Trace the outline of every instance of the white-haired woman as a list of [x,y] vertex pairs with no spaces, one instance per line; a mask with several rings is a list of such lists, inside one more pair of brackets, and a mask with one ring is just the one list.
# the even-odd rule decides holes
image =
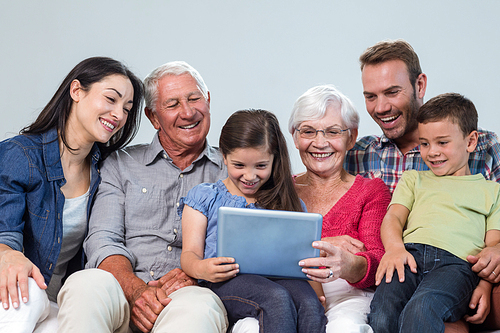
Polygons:
[[306,169],[304,173],[294,176],[297,192],[306,205],[309,212],[319,213],[323,215],[322,241],[314,242],[313,246],[321,250],[322,256],[303,260],[300,264],[307,275],[311,280],[321,283],[326,299],[326,314],[328,318],[327,332],[372,332],[367,323],[367,315],[373,293],[369,288],[373,286],[375,273],[384,250],[380,237],[380,226],[390,200],[390,193],[381,179],[371,180],[348,174],[343,167],[346,152],[355,145],[358,130],[359,116],[350,100],[330,84],[311,88],[298,98],[293,108],[289,123],[289,129]]

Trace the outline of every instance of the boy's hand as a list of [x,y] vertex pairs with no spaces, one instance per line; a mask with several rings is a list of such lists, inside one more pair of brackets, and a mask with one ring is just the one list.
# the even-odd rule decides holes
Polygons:
[[472,309],[477,309],[476,314],[470,316],[466,315],[465,318],[467,322],[474,324],[479,324],[483,323],[490,311],[490,299],[492,286],[489,282],[482,280],[480,282],[474,291],[470,301],[469,307]]
[[199,267],[198,271],[201,272],[201,279],[216,283],[219,282],[225,281],[236,276],[239,271],[239,265],[234,263],[236,259],[228,257],[218,257],[216,258],[212,258],[206,259],[199,261]]
[[403,248],[404,249],[393,251],[387,251],[383,256],[378,267],[375,278],[375,284],[378,286],[381,282],[385,274],[386,278],[386,283],[390,283],[395,270],[398,272],[399,280],[400,282],[404,282],[405,278],[404,273],[405,269],[404,266],[408,265],[413,273],[417,273],[417,265],[413,256],[407,251]]

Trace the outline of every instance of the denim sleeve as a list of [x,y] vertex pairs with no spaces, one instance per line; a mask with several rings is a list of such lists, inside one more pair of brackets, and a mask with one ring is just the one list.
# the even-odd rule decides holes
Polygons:
[[22,146],[14,141],[5,141],[0,144],[0,239],[0,243],[7,245],[15,250],[23,251],[23,236],[24,224],[23,217],[25,213],[32,214],[36,214],[39,212],[26,212],[27,208],[26,201],[26,193],[30,190],[31,186],[30,182],[33,178],[33,170],[30,170],[30,165],[28,156],[26,155]]
[[116,166],[116,155],[110,155],[104,162],[101,168],[101,176],[102,180],[99,186],[91,212],[89,222],[89,232],[84,244],[84,248],[87,258],[86,268],[97,268],[103,260],[112,255],[123,255],[130,261],[133,268],[136,264],[136,259],[134,255],[125,245],[125,210],[124,206],[125,198],[125,194],[122,184],[122,178]]

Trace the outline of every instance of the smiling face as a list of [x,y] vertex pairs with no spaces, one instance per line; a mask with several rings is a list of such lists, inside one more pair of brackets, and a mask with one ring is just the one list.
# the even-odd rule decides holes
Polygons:
[[210,96],[208,93],[208,99],[205,98],[195,79],[190,74],[184,74],[180,75],[167,75],[160,79],[158,83],[158,96],[155,112],[146,108],[146,114],[155,128],[159,131],[160,142],[166,151],[177,151],[177,152],[202,150],[210,127]]
[[420,150],[422,158],[427,166],[431,169],[434,174],[438,176],[443,176],[447,175],[456,176],[471,175],[468,164],[469,154],[474,151],[477,144],[477,130],[465,136],[458,125],[447,119],[444,120],[432,121],[425,123],[419,123],[418,127],[420,139]]
[[128,114],[133,105],[134,90],[130,80],[124,76],[115,74],[106,77],[99,81],[92,84],[89,89],[84,90],[78,80],[74,80],[71,84],[70,89],[70,94],[73,101],[66,127],[69,132],[67,136],[76,146],[74,147],[90,144],[97,142],[105,143],[120,129],[123,127],[126,122]]
[[224,157],[224,162],[227,166],[228,176],[224,183],[231,194],[245,197],[248,203],[255,202],[255,195],[259,188],[267,182],[271,176],[273,165],[274,155],[270,154],[264,146],[257,148],[239,148],[235,149]]
[[[318,132],[314,139],[310,139],[302,138],[296,130],[294,133],[293,138],[300,155],[303,163],[307,170],[315,174],[327,177],[342,171],[346,152],[354,146],[357,135],[357,129],[350,129],[349,131],[345,131],[338,137],[331,139],[326,139],[322,132]],[[333,127],[337,127],[342,129],[346,129],[340,113],[340,106],[337,102],[328,106],[324,117],[318,120],[305,121],[300,124],[299,128],[326,129]]]
[[426,83],[426,78],[424,74],[420,75],[415,84],[415,90],[412,82],[410,82],[408,71],[405,63],[400,60],[392,60],[377,64],[364,66],[362,73],[362,79],[366,108],[369,114],[380,127],[386,136],[391,139],[396,140],[406,136],[411,136],[416,133],[417,127],[416,114],[419,108],[423,103],[423,97],[425,93]]

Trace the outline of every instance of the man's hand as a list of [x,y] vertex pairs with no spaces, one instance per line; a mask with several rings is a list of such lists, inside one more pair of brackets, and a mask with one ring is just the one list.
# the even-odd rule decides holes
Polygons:
[[171,300],[165,292],[165,291],[160,288],[145,285],[135,291],[129,300],[131,308],[131,320],[135,326],[143,332],[149,332],[152,328],[162,310],[168,305]]
[[149,332],[152,328],[158,316],[164,308],[168,305],[171,300],[168,296],[175,291],[183,287],[197,284],[195,280],[188,276],[180,269],[176,268],[166,274],[156,281],[151,281],[145,286],[137,290],[133,295],[133,299],[130,301],[131,305],[131,319],[135,326],[144,332]]
[[154,281],[149,281],[148,286],[160,288],[168,295],[177,290],[183,287],[188,286],[197,285],[196,280],[192,278],[187,275],[179,268],[175,268],[169,272],[159,279]]
[[473,264],[472,269],[480,277],[491,283],[496,283],[500,282],[500,245],[485,247],[480,253],[475,256],[469,255],[467,259],[469,263]]
[[130,319],[135,326],[143,332],[149,332],[152,328],[158,316],[164,308],[168,305],[171,300],[163,289],[155,286],[149,286],[141,279],[136,276],[133,270],[130,262],[126,257],[119,255],[112,255],[102,261],[98,268],[105,270],[112,273],[118,281],[130,306]]
[[483,323],[490,311],[490,300],[492,287],[490,283],[482,279],[474,291],[470,301],[469,307],[478,311],[472,316],[465,315],[466,321],[473,324],[479,324]]

